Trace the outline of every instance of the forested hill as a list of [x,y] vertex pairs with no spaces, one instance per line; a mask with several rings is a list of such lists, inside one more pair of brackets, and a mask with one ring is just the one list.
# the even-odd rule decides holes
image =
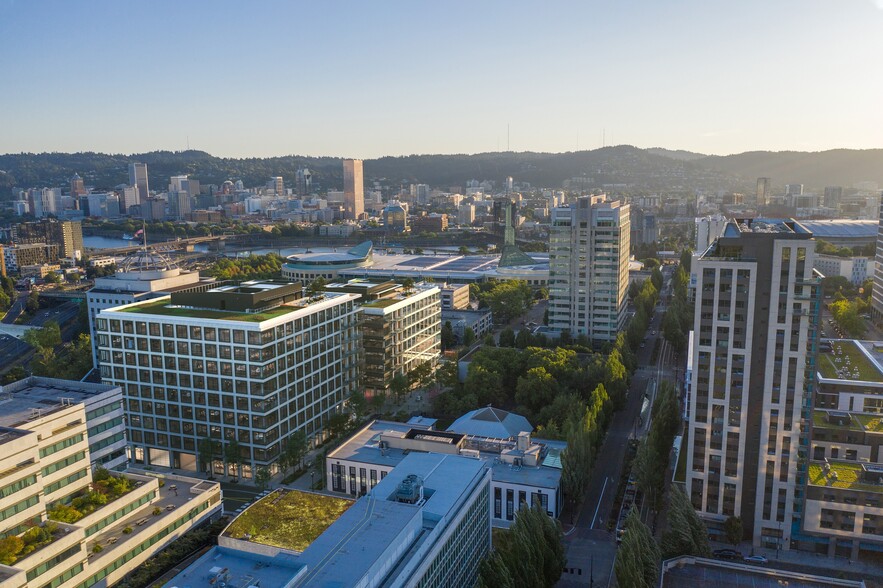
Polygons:
[[[589,177],[593,185],[626,184],[637,190],[670,190],[695,189],[753,191],[755,179],[761,176],[772,177],[775,188],[790,183],[803,183],[810,189],[819,189],[827,185],[849,186],[855,182],[870,180],[883,184],[883,150],[837,150],[813,153],[797,152],[752,152],[727,156],[712,156],[657,148],[645,150],[629,146],[618,146],[586,151],[562,153],[502,152],[467,155],[416,155],[365,160],[365,182],[379,181],[386,187],[420,182],[443,188],[465,185],[469,179],[502,181],[508,176],[542,187],[560,187],[565,180],[576,177]],[[341,158],[297,156],[237,159],[216,157],[201,151],[190,150],[181,152],[164,151],[129,155],[114,155],[95,153],[0,154],[0,197],[9,199],[11,187],[66,186],[74,172],[83,176],[86,184],[97,189],[109,189],[128,182],[128,163],[135,161],[148,163],[151,188],[162,191],[172,175],[188,174],[206,184],[241,179],[246,186],[262,185],[272,176],[283,176],[288,186],[294,186],[296,169],[306,165],[313,173],[314,185],[318,190],[342,188]]]

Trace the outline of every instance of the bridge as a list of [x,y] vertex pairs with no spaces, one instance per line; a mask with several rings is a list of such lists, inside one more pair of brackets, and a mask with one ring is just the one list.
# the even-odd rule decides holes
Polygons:
[[[212,242],[218,242],[221,247],[225,241],[238,239],[241,235],[218,235],[214,236],[208,236],[188,238],[183,238],[153,243],[148,243],[147,249],[152,251],[165,252],[184,250],[192,251],[194,245]],[[133,246],[117,248],[89,249],[94,253],[109,256],[122,256],[139,251],[144,247],[141,243]]]

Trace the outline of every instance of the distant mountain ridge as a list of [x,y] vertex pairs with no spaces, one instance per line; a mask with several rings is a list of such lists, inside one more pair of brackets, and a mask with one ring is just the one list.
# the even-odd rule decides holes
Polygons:
[[[883,186],[883,149],[859,150],[842,149],[819,152],[780,152],[758,151],[725,156],[717,156],[660,148],[644,149],[624,145],[585,151],[561,153],[501,152],[468,154],[389,156],[365,161],[365,178],[369,186],[374,180],[391,187],[423,182],[439,188],[463,187],[469,179],[503,181],[508,176],[538,186],[556,188],[569,178],[590,177],[593,185],[626,184],[634,191],[667,191],[691,189],[753,191],[757,177],[771,177],[774,187],[790,183],[802,183],[809,189],[819,190],[827,185],[849,186],[860,181],[875,181]],[[179,152],[161,151],[129,155],[92,153],[0,154],[0,198],[9,199],[11,187],[67,186],[70,177],[79,172],[87,184],[99,189],[109,189],[128,182],[128,164],[136,161],[148,163],[151,189],[163,191],[172,175],[188,174],[206,184],[241,179],[247,187],[264,184],[270,177],[282,175],[287,186],[294,187],[296,169],[302,166],[310,167],[316,185],[321,189],[342,187],[341,158],[291,155],[282,157],[237,159],[216,157],[201,151],[190,150]]]

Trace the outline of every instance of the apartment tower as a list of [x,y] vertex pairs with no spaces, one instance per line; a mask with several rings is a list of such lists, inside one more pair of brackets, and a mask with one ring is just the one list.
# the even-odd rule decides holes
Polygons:
[[362,160],[354,159],[345,159],[343,163],[344,189],[344,215],[345,219],[356,220],[364,213],[364,193],[363,170],[363,164]]
[[789,549],[793,535],[800,532],[809,428],[801,429],[802,419],[811,418],[812,391],[815,385],[819,280],[813,269],[815,243],[810,232],[796,221],[754,219],[729,221],[719,239],[695,261],[697,277],[686,466],[686,489],[695,508],[708,524],[711,534],[720,533],[724,521],[731,516],[741,517],[746,538],[750,538],[755,546]]
[[553,209],[550,237],[549,326],[560,332],[567,330],[574,336],[586,334],[595,345],[614,341],[625,324],[626,298],[628,283],[628,263],[630,247],[630,206],[616,201],[607,201],[605,195],[584,196],[568,207]]
[[883,192],[881,192],[879,211],[879,221],[876,245],[874,280],[872,292],[871,307],[874,316],[878,319],[883,318]]

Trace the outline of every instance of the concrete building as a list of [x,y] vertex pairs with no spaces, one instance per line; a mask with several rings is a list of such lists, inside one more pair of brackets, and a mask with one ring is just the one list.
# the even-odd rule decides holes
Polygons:
[[442,310],[460,310],[469,308],[470,304],[470,289],[468,284],[451,284],[445,283],[440,286],[441,302],[441,306]]
[[33,244],[10,246],[1,246],[3,261],[4,275],[20,273],[22,267],[49,264],[56,265],[59,259],[59,249],[57,245],[50,245],[43,243],[33,243]]
[[506,528],[514,521],[515,515],[523,504],[532,505],[539,502],[553,519],[560,515],[563,504],[560,454],[567,445],[562,442],[531,439],[532,426],[522,417],[494,408],[483,408],[466,414],[444,431],[437,431],[430,426],[390,421],[372,421],[326,457],[326,490],[360,497],[369,492],[384,478],[399,467],[409,454],[420,453],[459,455],[482,462],[492,471],[488,509],[493,526]]
[[432,213],[422,215],[412,216],[410,220],[410,229],[412,233],[417,234],[425,232],[429,232],[438,233],[447,231],[448,227],[448,218],[447,214]]
[[70,195],[74,198],[87,194],[87,191],[84,185],[84,182],[82,178],[79,174],[75,173],[70,182]]
[[148,167],[146,163],[131,163],[129,166],[129,186],[135,186],[138,190],[139,202],[143,205],[147,200],[149,196]]
[[390,202],[382,209],[382,222],[386,231],[392,233],[402,233],[408,231],[408,214],[403,204],[395,200]]
[[820,301],[820,281],[813,269],[815,243],[810,232],[795,221],[762,220],[731,220],[718,240],[696,261],[697,277],[686,464],[686,490],[701,517],[707,521],[710,533],[719,534],[723,523],[729,516],[740,516],[746,533],[755,546],[790,548],[789,538],[800,528],[808,433],[800,424],[810,417],[810,404],[815,384],[815,352]]
[[[453,455],[413,454],[406,457],[397,469],[375,485],[368,495],[346,507],[320,535],[300,540],[281,530],[293,518],[312,516],[305,508],[291,512],[301,493],[276,491],[246,510],[239,517],[252,517],[250,509],[259,509],[266,514],[261,534],[243,534],[238,520],[234,520],[219,538],[219,544],[173,579],[169,585],[188,586],[202,581],[214,583],[220,581],[229,586],[268,586],[289,588],[323,586],[377,588],[473,586],[477,580],[481,561],[490,551],[491,528],[488,513],[490,472],[482,462]],[[342,502],[326,496],[306,495],[310,502]],[[277,516],[273,516],[274,504],[284,505]],[[272,543],[263,538],[267,535],[279,538]]]
[[[184,271],[162,254],[143,250],[132,254],[122,261],[114,275],[96,278],[93,286],[86,295],[93,354],[93,365],[98,367],[99,363],[95,321],[97,314],[104,309],[122,306],[179,292],[205,291],[219,285],[214,278],[201,278],[198,271]],[[110,263],[115,263],[111,258]]]
[[697,255],[703,253],[712,243],[716,239],[721,235],[727,223],[727,219],[722,215],[711,215],[711,216],[695,218],[695,244],[694,251]]
[[461,204],[458,208],[458,224],[461,226],[471,226],[475,222],[476,212],[474,204]]
[[770,202],[770,197],[772,194],[772,180],[769,178],[757,178],[757,192],[755,198],[755,206],[767,206]]
[[79,259],[84,249],[81,222],[51,219],[45,219],[35,222],[20,223],[14,226],[13,239],[16,244],[29,244],[44,243],[58,246],[59,256],[71,259]]
[[[194,525],[221,511],[220,484],[183,478],[176,480],[175,496],[161,490],[158,478],[128,473],[115,476],[124,479],[114,486],[117,497],[105,504],[92,504],[89,511],[80,504],[94,485],[106,482],[105,474],[96,480],[92,467],[107,455],[105,441],[122,432],[121,392],[119,388],[54,379],[30,378],[0,388],[3,409],[0,413],[0,532],[4,537],[19,536],[26,548],[9,555],[0,570],[0,585],[11,588],[42,588],[48,586],[79,586],[112,585]],[[65,522],[60,522],[59,505],[66,505]]]
[[[303,299],[300,283],[254,281],[235,286],[223,286],[204,292],[174,292],[169,296],[100,311],[95,323],[102,380],[123,387],[126,398],[131,459],[134,463],[196,471],[198,444],[207,438],[226,443],[236,438],[241,448],[241,477],[250,478],[257,467],[265,466],[275,473],[282,443],[293,431],[303,431],[311,441],[322,436],[328,420],[358,388],[361,349],[358,325],[360,311],[354,294],[329,294]],[[225,464],[217,453],[211,463],[216,473],[224,474]],[[234,464],[226,464],[227,472],[236,475]]]
[[826,277],[841,276],[849,279],[852,284],[859,286],[867,279],[873,279],[875,274],[874,270],[875,264],[874,260],[864,256],[844,257],[829,255],[817,254],[815,260],[815,268]]
[[881,195],[879,210],[879,219],[876,242],[875,268],[871,302],[871,308],[874,315],[877,319],[883,318],[883,195]]
[[412,292],[400,288],[374,300],[362,303],[362,342],[364,353],[363,382],[366,394],[386,393],[394,377],[398,375],[405,376],[416,368],[426,363],[435,364],[440,356],[441,308],[439,287],[427,284],[417,284]]
[[615,341],[617,334],[625,327],[630,243],[629,205],[607,200],[605,195],[581,197],[570,207],[553,209],[550,233],[549,300],[549,328],[560,332],[568,329],[573,336],[586,335],[596,344]]
[[350,220],[359,220],[364,211],[364,196],[363,163],[361,160],[353,159],[344,159],[343,164],[344,188],[343,194],[344,210],[344,218]]
[[850,557],[853,561],[861,556],[883,551],[883,426],[881,422],[883,381],[883,343],[844,340],[825,340],[820,343],[818,362],[818,385],[813,404],[813,416],[808,421],[812,428],[802,533],[791,538],[800,548],[834,556]]
[[493,314],[489,309],[473,310],[459,309],[461,310],[447,310],[443,309],[441,315],[441,323],[450,322],[455,337],[458,344],[464,344],[466,337],[467,329],[471,329],[476,341],[479,340],[493,331]]
[[842,198],[843,190],[842,186],[829,186],[824,189],[823,203],[825,207],[836,210],[838,209]]

